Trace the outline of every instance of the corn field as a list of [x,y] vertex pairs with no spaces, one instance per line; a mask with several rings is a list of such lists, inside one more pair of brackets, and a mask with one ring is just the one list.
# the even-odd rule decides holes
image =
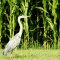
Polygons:
[[29,18],[27,18],[23,20],[23,19],[21,20],[23,25],[23,32],[21,40],[19,47],[20,48],[26,48],[24,49],[29,48],[40,48],[38,47],[47,48],[60,48],[60,0],[0,0],[0,48],[4,48],[7,43],[10,39],[11,38],[17,33],[19,32],[18,16],[21,15],[26,15],[31,17]]

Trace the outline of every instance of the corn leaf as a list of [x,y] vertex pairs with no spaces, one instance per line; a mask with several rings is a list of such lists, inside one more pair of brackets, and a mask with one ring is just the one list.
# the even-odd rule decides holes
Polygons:
[[48,13],[46,10],[41,7],[36,7],[36,8],[41,10],[47,13]]
[[50,27],[54,32],[54,25],[49,17],[46,16],[46,20],[50,26]]

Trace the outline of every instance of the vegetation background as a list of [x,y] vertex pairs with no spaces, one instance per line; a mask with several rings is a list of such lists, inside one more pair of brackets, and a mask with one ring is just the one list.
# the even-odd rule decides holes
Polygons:
[[4,48],[7,43],[11,37],[15,35],[19,30],[19,25],[17,21],[18,21],[18,16],[21,15],[25,15],[30,16],[32,17],[23,20],[23,19],[21,20],[23,25],[23,33],[21,41],[19,47],[20,48],[26,49],[31,48],[60,48],[60,0],[0,0],[0,48]]

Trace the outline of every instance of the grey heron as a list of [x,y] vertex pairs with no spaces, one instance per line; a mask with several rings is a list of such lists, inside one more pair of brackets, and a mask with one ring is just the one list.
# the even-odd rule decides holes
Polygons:
[[20,28],[19,32],[9,40],[9,41],[5,47],[4,52],[3,50],[3,55],[7,55],[7,53],[17,47],[20,43],[23,30],[23,29],[20,19],[22,18],[26,18],[30,16],[22,16],[24,15],[18,17],[18,21]]

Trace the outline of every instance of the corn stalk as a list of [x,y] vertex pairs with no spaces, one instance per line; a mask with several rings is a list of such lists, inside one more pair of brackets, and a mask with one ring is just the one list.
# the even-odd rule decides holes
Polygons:
[[[43,8],[41,7],[36,7],[36,8],[41,10],[45,13],[43,14],[43,18],[44,30],[44,37],[47,37],[46,33],[47,35],[47,27],[46,22],[47,24],[46,19],[46,13],[49,13],[47,12],[46,1],[48,0],[44,0],[42,1],[43,3]],[[44,48],[48,48],[46,44],[47,42],[44,38],[44,43],[43,44]]]
[[[1,43],[1,39],[2,35],[1,35],[2,23],[2,5],[1,7],[2,3],[1,5],[2,2],[0,0],[0,43]],[[0,45],[1,47],[1,44]]]
[[14,35],[15,23],[15,14],[14,16],[15,5],[12,3],[16,3],[16,0],[8,0],[8,2],[10,6],[10,10],[9,23],[9,28],[10,34],[10,38]]
[[[46,35],[47,31],[45,18],[46,14],[46,12],[44,12],[43,22],[44,26],[44,37],[48,37]],[[43,7],[45,11],[47,10],[46,7],[46,0],[41,1],[43,2]],[[43,44],[44,48],[48,47],[46,46],[46,42],[45,40]]]
[[58,0],[53,0],[52,9],[52,14],[54,17],[54,32],[53,30],[54,35],[53,33],[54,39],[54,48],[57,48],[57,38],[56,40],[57,34],[57,22],[56,24],[57,19],[56,8],[57,8]]
[[[24,46],[22,47],[27,48],[28,46],[29,39],[29,35],[28,24],[28,19],[26,19],[28,18],[24,19],[24,31],[25,29],[24,36],[24,45],[23,43]],[[20,4],[21,2],[21,7],[22,13],[23,15],[27,15],[28,13],[27,14],[28,10],[29,2],[29,0],[28,1],[26,0],[23,1],[24,0],[21,0]]]

